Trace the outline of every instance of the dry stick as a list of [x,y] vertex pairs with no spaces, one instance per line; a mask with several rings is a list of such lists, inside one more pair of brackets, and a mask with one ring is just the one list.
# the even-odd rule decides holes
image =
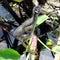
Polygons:
[[[54,60],[60,60],[60,54],[57,54],[56,52]],[[58,40],[57,44],[60,44],[60,31],[59,33]]]
[[56,7],[60,7],[60,3],[58,2],[54,2],[48,1],[47,3],[51,5]]

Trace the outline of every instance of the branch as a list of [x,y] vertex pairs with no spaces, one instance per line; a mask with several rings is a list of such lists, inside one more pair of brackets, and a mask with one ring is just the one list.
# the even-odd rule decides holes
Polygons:
[[56,7],[60,7],[60,3],[58,2],[54,2],[48,1],[47,3],[51,5]]

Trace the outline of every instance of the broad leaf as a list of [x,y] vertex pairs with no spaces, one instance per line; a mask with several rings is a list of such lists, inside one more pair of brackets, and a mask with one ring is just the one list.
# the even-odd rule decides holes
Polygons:
[[48,19],[48,16],[46,15],[42,15],[37,18],[36,27],[38,26]]
[[53,47],[52,50],[54,52],[60,54],[60,45],[57,45]]
[[0,50],[0,60],[20,60],[20,56],[18,52],[12,49],[6,49],[4,50]]

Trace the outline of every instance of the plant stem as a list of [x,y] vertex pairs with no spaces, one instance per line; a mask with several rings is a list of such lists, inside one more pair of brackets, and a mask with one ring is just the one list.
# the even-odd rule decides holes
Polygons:
[[26,60],[28,60],[30,57],[30,53],[28,53]]
[[52,50],[48,47],[38,38],[38,41],[46,48],[50,51]]

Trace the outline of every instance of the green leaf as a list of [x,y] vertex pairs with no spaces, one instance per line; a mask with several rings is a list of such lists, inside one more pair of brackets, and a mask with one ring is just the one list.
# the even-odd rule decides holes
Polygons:
[[0,50],[0,60],[20,60],[20,56],[18,52],[14,50],[9,48],[10,49]]
[[12,1],[20,2],[23,0],[14,0]]
[[14,7],[18,4],[14,3],[13,6]]
[[52,50],[54,52],[60,54],[60,45],[57,45],[53,47]]
[[48,46],[52,45],[52,40],[50,39],[48,39],[46,43],[47,47]]
[[38,16],[36,24],[36,28],[38,26],[48,19],[48,16],[46,15],[40,15],[42,16]]

